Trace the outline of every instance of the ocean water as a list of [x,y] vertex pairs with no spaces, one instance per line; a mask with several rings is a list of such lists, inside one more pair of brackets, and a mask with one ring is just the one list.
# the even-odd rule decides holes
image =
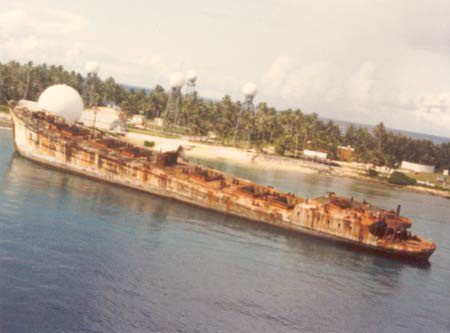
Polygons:
[[386,208],[394,208],[400,202],[404,214],[414,219],[414,232],[435,240],[437,248],[428,265],[413,265],[325,241],[222,215],[166,199],[56,171],[31,162],[14,153],[10,131],[0,129],[0,332],[446,332],[450,331],[450,200],[417,193],[394,190],[345,178],[282,172],[266,172],[234,167],[223,163],[210,163],[229,172],[308,197],[313,197],[331,191],[364,199]]

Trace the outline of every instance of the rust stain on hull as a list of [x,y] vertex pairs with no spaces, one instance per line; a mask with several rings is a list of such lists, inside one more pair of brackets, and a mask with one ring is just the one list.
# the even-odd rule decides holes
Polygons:
[[193,164],[181,158],[178,151],[167,152],[163,153],[133,145],[98,131],[94,131],[81,125],[69,125],[60,118],[45,112],[31,112],[24,107],[12,106],[14,144],[18,152],[26,157],[45,164],[98,179],[186,202],[194,205],[237,216],[324,238],[329,238],[393,255],[427,261],[436,248],[433,242],[414,235],[408,230],[411,226],[411,221],[397,212],[380,209],[365,202],[359,202],[332,194],[314,199],[304,199],[293,194],[280,192],[269,186],[263,186],[205,167]]

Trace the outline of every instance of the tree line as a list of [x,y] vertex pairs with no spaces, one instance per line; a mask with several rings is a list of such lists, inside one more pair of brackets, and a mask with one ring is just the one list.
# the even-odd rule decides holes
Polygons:
[[[273,146],[276,154],[297,157],[303,149],[323,151],[331,158],[337,158],[337,147],[342,145],[354,147],[357,161],[395,168],[404,160],[424,164],[434,165],[439,169],[450,168],[450,142],[437,145],[430,140],[416,139],[389,131],[381,122],[372,130],[351,125],[343,132],[334,122],[321,120],[316,113],[306,114],[299,109],[278,110],[260,102],[254,109],[244,108],[240,101],[233,101],[227,94],[219,101],[205,99],[194,94],[183,94],[176,125],[172,123],[171,129],[198,136],[213,132],[223,144],[253,147],[260,149]],[[102,80],[96,76],[89,79],[77,72],[65,70],[62,66],[29,63],[23,64],[13,61],[0,65],[0,104],[5,104],[9,100],[29,99],[36,100],[44,89],[53,84],[64,83],[78,90],[86,105],[93,102],[97,105],[116,105],[129,115],[143,114],[149,119],[165,117],[170,91],[166,91],[162,86],[158,85],[150,90],[128,87],[115,81],[112,77]],[[93,91],[90,96],[91,87]]]

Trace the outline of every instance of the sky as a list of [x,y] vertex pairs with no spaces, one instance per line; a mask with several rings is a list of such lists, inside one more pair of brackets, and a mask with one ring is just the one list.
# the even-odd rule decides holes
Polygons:
[[148,88],[160,84],[168,89],[170,76],[175,72],[186,72],[194,68],[198,73],[198,92],[203,97],[220,98],[227,94],[236,99],[243,99],[242,86],[247,82],[253,82],[259,87],[255,102],[266,102],[277,109],[298,108],[307,113],[317,112],[322,117],[376,125],[381,120],[387,127],[450,137],[450,5],[450,1],[382,0],[307,0],[234,0],[220,1],[206,0],[172,1],[132,0],[126,1],[48,0],[10,1],[0,0],[0,63],[12,60],[60,65],[84,73],[85,62],[95,60],[101,65],[100,77],[105,78],[112,76],[118,82]]

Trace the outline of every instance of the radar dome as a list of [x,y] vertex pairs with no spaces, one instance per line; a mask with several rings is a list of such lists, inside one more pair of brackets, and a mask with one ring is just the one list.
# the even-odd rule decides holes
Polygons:
[[189,81],[195,81],[197,79],[198,75],[196,71],[195,70],[191,70],[186,73],[186,79]]
[[254,97],[255,97],[257,93],[257,89],[256,85],[252,82],[248,82],[243,86],[242,91],[245,96]]
[[100,65],[96,62],[94,61],[90,61],[86,63],[85,68],[85,69],[87,73],[97,74],[98,73],[100,69]]
[[180,88],[184,85],[185,81],[185,78],[183,74],[178,72],[177,72],[173,74],[172,75],[170,78],[170,84],[172,88]]
[[77,91],[73,88],[64,84],[59,84],[48,87],[40,96],[38,102],[39,106],[45,110],[56,115],[73,122],[79,121],[83,108],[83,102],[81,97]]

